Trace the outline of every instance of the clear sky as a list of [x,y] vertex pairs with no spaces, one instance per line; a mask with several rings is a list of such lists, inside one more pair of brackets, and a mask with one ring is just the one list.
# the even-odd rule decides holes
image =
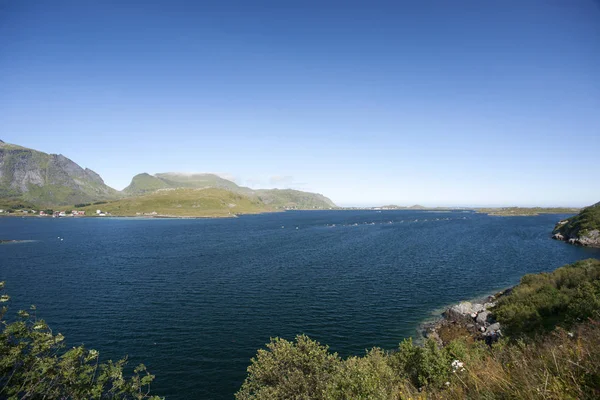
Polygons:
[[251,187],[289,187],[323,193],[340,205],[422,204],[427,205],[585,205],[600,201],[600,0],[348,1],[307,0],[239,1],[39,1],[0,0],[0,139],[51,153],[60,153],[99,173],[109,185],[122,190],[134,174],[172,171],[221,173]]

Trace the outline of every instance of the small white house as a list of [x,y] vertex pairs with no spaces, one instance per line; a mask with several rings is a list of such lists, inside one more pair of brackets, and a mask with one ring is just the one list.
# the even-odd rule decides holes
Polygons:
[[96,214],[98,214],[98,215],[102,213],[102,211],[100,210],[96,210]]

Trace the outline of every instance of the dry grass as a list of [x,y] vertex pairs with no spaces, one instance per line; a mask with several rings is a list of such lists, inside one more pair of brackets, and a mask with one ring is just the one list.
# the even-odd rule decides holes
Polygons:
[[575,328],[570,332],[560,329],[540,340],[510,344],[501,344],[493,348],[483,356],[465,362],[465,371],[455,372],[450,386],[445,389],[420,392],[414,388],[405,392],[405,398],[415,398],[448,399],[600,399],[600,322],[591,321]]

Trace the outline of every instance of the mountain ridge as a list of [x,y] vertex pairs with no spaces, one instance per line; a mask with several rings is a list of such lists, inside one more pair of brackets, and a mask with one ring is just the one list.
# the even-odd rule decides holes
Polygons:
[[139,195],[148,194],[161,189],[170,189],[191,188],[195,189],[210,188],[216,188],[223,189],[262,201],[265,205],[278,209],[320,209],[337,207],[330,199],[323,195],[318,193],[306,192],[293,189],[256,189],[240,186],[231,181],[211,173],[189,173],[168,172],[152,174],[142,173],[134,176],[131,183],[122,192],[127,195]]
[[[70,159],[60,154],[50,154],[18,145],[6,143],[0,140],[0,199],[7,204],[25,204],[43,207],[93,203],[99,201],[108,202],[148,195],[164,189],[203,189],[214,188],[245,196],[249,203],[261,202],[263,210],[272,211],[287,209],[327,209],[337,207],[330,199],[321,194],[289,189],[253,189],[241,186],[231,181],[211,173],[190,173],[168,172],[150,174],[145,172],[135,175],[125,189],[118,191],[106,185],[99,174],[88,168],[83,168]],[[230,195],[219,192],[225,200]],[[253,212],[259,209],[252,205]],[[195,216],[198,210],[192,210]]]

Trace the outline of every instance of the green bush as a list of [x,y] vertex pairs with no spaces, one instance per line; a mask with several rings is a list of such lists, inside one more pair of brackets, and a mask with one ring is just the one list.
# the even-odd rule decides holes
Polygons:
[[267,350],[262,349],[258,351],[257,356],[251,360],[251,364],[248,368],[248,375],[240,390],[236,395],[237,400],[256,399],[323,399],[329,380],[338,368],[341,361],[337,354],[330,354],[327,346],[323,346],[304,335],[298,335],[294,343],[280,338],[272,339],[267,346]]
[[405,340],[401,343],[397,352],[392,355],[392,363],[397,373],[409,379],[414,386],[419,388],[429,386],[441,387],[448,379],[452,370],[451,367],[452,359],[449,353],[443,349],[439,348],[433,340],[427,340],[423,346],[418,346],[413,343],[412,338]]
[[594,288],[600,287],[600,260],[590,259],[559,268],[553,272],[525,276],[521,279],[521,283],[513,289],[510,295],[502,297],[493,311],[495,316],[502,326],[503,333],[513,337],[531,336],[552,330],[557,326],[568,328],[575,322],[584,320],[590,317],[596,317],[600,308],[599,297]]
[[331,376],[324,395],[324,399],[337,399],[341,400],[348,399],[383,400],[390,399],[400,399],[400,393],[398,388],[401,383],[400,376],[393,369],[390,364],[388,355],[381,349],[375,348],[367,352],[364,357],[351,357],[340,363],[337,369]]

